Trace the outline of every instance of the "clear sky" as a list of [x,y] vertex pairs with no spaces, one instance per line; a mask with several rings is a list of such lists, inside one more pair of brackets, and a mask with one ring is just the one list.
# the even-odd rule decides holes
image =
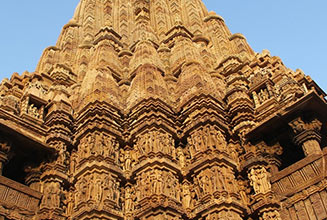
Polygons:
[[[213,11],[222,16],[233,33],[243,33],[255,51],[260,52],[264,49],[270,50],[272,55],[280,56],[286,65],[293,70],[300,68],[313,79],[327,92],[327,72],[325,68],[327,61],[327,37],[327,0],[276,0],[272,1],[254,0],[203,0],[209,11]],[[9,77],[14,72],[21,73],[26,70],[33,72],[43,51],[47,47],[55,44],[63,25],[67,23],[71,17],[79,0],[12,0],[1,2],[0,11],[0,78]]]

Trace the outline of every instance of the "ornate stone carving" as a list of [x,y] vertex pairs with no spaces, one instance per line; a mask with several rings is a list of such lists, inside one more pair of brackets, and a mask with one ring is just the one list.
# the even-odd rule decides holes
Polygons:
[[87,206],[87,204],[91,204],[98,207],[104,207],[117,208],[122,209],[121,198],[121,190],[119,187],[119,183],[117,179],[113,176],[109,174],[98,174],[97,173],[93,174],[84,176],[76,183],[75,198],[74,200],[75,208]]
[[0,211],[0,216],[5,216],[6,218],[17,219],[32,218],[35,214],[39,207],[39,203],[41,199],[42,195],[41,193],[33,190],[28,187],[6,178],[0,175],[0,196],[1,200]]
[[40,207],[43,208],[59,208],[60,206],[60,196],[62,192],[61,189],[60,183],[58,182],[47,182],[49,183],[45,183],[43,187],[43,193],[44,195],[42,199]]
[[265,167],[258,167],[256,168],[252,168],[248,175],[249,179],[250,179],[250,183],[254,190],[255,194],[265,194],[271,191],[271,186],[269,178],[270,178],[270,174],[267,171]]
[[131,154],[134,155],[133,163],[134,165],[138,163],[142,158],[146,158],[150,155],[158,155],[164,156],[171,159],[171,160],[182,159],[181,151],[180,150],[176,150],[175,147],[174,141],[171,135],[157,131],[151,131],[147,133],[136,138],[135,142],[134,149]]
[[296,119],[290,122],[289,124],[292,128],[293,130],[296,135],[294,138],[295,143],[301,146],[302,146],[305,155],[310,155],[316,153],[320,153],[321,149],[320,144],[321,136],[320,132],[322,127],[322,123],[319,120],[315,119],[308,123],[304,122],[301,118],[296,118]]
[[261,218],[259,219],[266,220],[282,220],[282,219],[279,212],[277,210],[273,210],[275,211],[264,212]]
[[[242,34],[231,34],[223,19],[213,12],[208,12],[201,1],[161,0],[150,1],[146,0],[81,0],[73,17],[64,27],[56,45],[45,50],[34,73],[13,74],[12,78],[3,80],[0,86],[0,133],[11,141],[0,140],[0,171],[14,179],[16,188],[0,183],[0,214],[10,219],[60,220],[69,219],[165,220],[198,219],[216,220],[221,219],[237,220],[246,219],[296,219],[310,213],[316,215],[316,219],[327,219],[325,183],[325,174],[326,140],[326,103],[324,92],[307,76],[300,70],[294,72],[286,67],[278,57],[272,57],[269,52],[255,53],[251,48]],[[294,143],[302,147],[307,157],[288,168],[281,170],[298,159],[292,155],[295,146],[291,143],[290,131],[294,131]],[[43,195],[33,196],[31,189],[38,191]],[[29,188],[20,185],[15,181],[24,182]]]
[[199,129],[193,132],[187,139],[188,143],[188,147],[191,158],[196,158],[196,155],[202,152],[203,153],[209,150],[215,151],[216,150],[220,152],[224,152],[228,151],[227,147],[227,143],[223,134],[218,130],[215,127],[207,125],[203,129]]
[[186,181],[185,181],[182,186],[182,198],[183,206],[185,209],[189,209],[192,208],[192,197],[190,183],[189,183]]
[[[119,159],[119,144],[115,138],[111,136],[103,134],[104,133],[93,133],[95,134],[90,134],[80,140],[79,146],[77,152],[72,154],[73,157],[71,159],[75,161],[72,163],[78,163],[82,161],[83,159],[91,157],[97,157],[99,156],[104,158],[111,159],[114,163],[118,163]],[[126,159],[122,158],[121,158],[123,162]],[[75,168],[76,170],[76,166],[75,164]]]

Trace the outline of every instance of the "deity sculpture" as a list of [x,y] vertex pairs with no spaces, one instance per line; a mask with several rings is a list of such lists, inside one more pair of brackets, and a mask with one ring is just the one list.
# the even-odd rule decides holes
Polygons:
[[193,142],[192,137],[187,137],[188,149],[189,149],[191,158],[195,158],[194,157],[196,153],[196,150]]
[[185,167],[186,163],[186,159],[182,148],[177,148],[177,156],[179,160],[179,164],[181,167]]
[[74,174],[76,169],[76,168],[79,158],[78,158],[79,156],[76,150],[74,149],[73,148],[70,158],[70,166],[69,171],[70,169],[70,174]]
[[271,191],[271,185],[269,179],[269,174],[265,168],[263,167],[258,167],[260,168],[255,168],[251,169],[250,173],[248,174],[250,181],[251,186],[253,186],[253,188],[256,194],[262,193],[263,194],[264,194]]
[[190,208],[191,208],[191,203],[192,197],[190,189],[190,186],[188,182],[184,182],[182,185],[182,200],[183,206],[185,209]]
[[66,208],[66,213],[69,217],[73,212],[74,202],[74,191],[72,187],[66,192],[65,198],[66,196],[66,202],[65,200]]
[[133,193],[130,186],[128,186],[125,191],[125,212],[129,212],[133,211],[134,207],[133,209],[133,197],[132,193]]

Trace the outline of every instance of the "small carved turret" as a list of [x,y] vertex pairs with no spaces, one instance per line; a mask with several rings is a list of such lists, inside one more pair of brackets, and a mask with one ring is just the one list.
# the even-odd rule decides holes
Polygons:
[[224,19],[220,16],[218,15],[214,12],[209,12],[208,16],[204,18],[204,22],[205,22],[207,26],[207,30],[210,35],[215,48],[214,52],[215,52],[217,58],[221,60],[225,55],[231,54],[231,43],[229,39],[231,36],[231,34],[228,28],[225,23]]
[[249,57],[253,57],[255,54],[254,52],[247,42],[246,38],[242,34],[238,33],[237,34],[233,34],[230,38],[230,40],[234,45],[234,53],[237,54],[243,55],[247,54]]
[[233,132],[243,138],[247,131],[255,125],[254,118],[254,108],[253,103],[251,99],[248,94],[248,86],[249,82],[247,77],[243,74],[241,69],[244,65],[241,60],[237,57],[230,57],[220,64],[221,68],[223,68],[224,76],[227,77],[227,86],[226,103],[227,101],[229,115],[233,129]]

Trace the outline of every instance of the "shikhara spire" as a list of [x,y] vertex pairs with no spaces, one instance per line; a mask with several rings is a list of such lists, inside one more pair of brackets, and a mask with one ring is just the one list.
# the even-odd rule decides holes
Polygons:
[[10,219],[71,219],[88,220],[92,219],[161,220],[215,220],[226,219],[231,220],[254,219],[266,220],[295,219],[327,219],[326,169],[324,164],[327,157],[326,144],[326,94],[307,76],[300,70],[293,71],[284,66],[280,58],[271,56],[268,50],[255,54],[242,34],[231,34],[222,17],[213,12],[208,12],[201,0],[81,0],[73,17],[63,28],[56,45],[46,48],[34,73],[13,74],[10,80],[3,80],[0,87],[0,175],[0,215]]
[[[133,105],[136,98],[143,98],[156,95],[163,99],[174,103],[178,102],[176,95],[180,98],[188,93],[187,91],[197,84],[205,90],[220,99],[224,98],[223,87],[216,88],[214,81],[210,76],[217,68],[220,62],[231,55],[237,55],[246,60],[253,58],[255,54],[246,42],[245,38],[240,34],[231,34],[221,17],[212,12],[208,12],[201,1],[170,1],[166,0],[152,1],[120,1],[84,0],[79,3],[72,19],[64,27],[55,47],[50,47],[45,50],[37,68],[37,72],[44,72],[51,75],[55,65],[59,64],[74,74],[74,81],[81,86],[75,89],[81,98],[74,100],[77,106],[81,106],[81,100],[85,100],[84,96],[93,93],[95,88],[105,92],[110,91],[110,98],[119,107],[125,108]],[[182,69],[188,69],[193,67],[202,74],[194,81],[195,85],[187,85],[191,88],[174,88],[177,84],[185,82],[177,82],[177,77]],[[151,83],[144,83],[146,64],[155,70],[151,73]],[[181,75],[180,80],[184,80],[191,77],[186,74]],[[121,92],[117,91],[119,86],[125,89]],[[129,87],[123,87],[119,84],[128,85],[133,84]],[[97,85],[102,82],[102,89]]]

